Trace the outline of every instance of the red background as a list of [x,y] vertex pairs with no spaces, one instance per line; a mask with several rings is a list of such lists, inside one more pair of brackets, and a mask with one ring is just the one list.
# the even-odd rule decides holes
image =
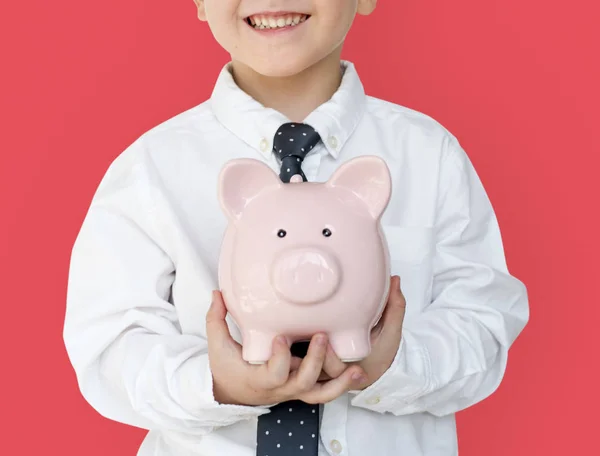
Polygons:
[[[344,56],[355,61],[369,93],[431,114],[458,136],[471,157],[491,197],[500,220],[510,269],[529,286],[532,320],[512,350],[504,383],[489,399],[458,415],[461,456],[580,455],[600,454],[597,435],[599,396],[596,363],[598,304],[592,288],[599,272],[598,169],[599,44],[598,3],[593,0],[572,0],[568,3],[537,0],[441,0],[403,1],[381,0],[375,15],[359,19],[349,37]],[[0,21],[1,58],[0,275],[2,293],[2,378],[3,454],[134,455],[145,433],[101,418],[82,400],[62,343],[62,325],[70,249],[97,184],[112,159],[142,132],[208,97],[217,72],[228,57],[213,40],[206,25],[197,21],[192,0],[169,1],[107,0],[100,2],[57,0],[53,2],[5,2]]]

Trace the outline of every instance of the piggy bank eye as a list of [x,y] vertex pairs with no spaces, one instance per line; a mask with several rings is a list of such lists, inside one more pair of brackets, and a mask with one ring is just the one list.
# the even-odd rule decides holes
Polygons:
[[281,229],[277,232],[278,237],[282,238],[286,236],[286,234],[287,234],[285,230]]
[[322,233],[325,237],[329,237],[333,234],[332,233],[328,228],[325,228],[322,232]]

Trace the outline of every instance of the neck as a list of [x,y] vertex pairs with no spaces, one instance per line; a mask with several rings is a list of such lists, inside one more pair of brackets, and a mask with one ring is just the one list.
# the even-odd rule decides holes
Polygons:
[[340,59],[340,49],[319,62],[297,74],[285,77],[272,77],[261,75],[239,61],[232,61],[232,74],[237,85],[245,92],[266,107],[279,111],[292,121],[301,122],[316,108],[330,99],[338,88],[341,82]]

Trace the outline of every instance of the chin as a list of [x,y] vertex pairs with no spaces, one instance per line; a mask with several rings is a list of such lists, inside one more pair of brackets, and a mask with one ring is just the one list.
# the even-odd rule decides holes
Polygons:
[[245,61],[244,63],[257,73],[267,77],[279,78],[290,77],[301,73],[313,65],[318,62],[318,60],[312,61],[313,60],[297,59],[264,59],[266,60],[254,61]]

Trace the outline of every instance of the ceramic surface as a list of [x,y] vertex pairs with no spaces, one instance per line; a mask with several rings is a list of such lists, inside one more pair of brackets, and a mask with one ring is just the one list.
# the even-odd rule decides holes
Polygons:
[[258,364],[266,362],[271,356],[273,338],[281,334],[291,343],[308,339],[317,332],[327,333],[335,353],[345,362],[361,360],[371,352],[369,332],[381,316],[389,291],[390,262],[387,244],[379,221],[388,204],[391,193],[391,181],[388,167],[382,159],[374,156],[365,156],[350,160],[341,165],[327,182],[284,182],[265,164],[255,159],[239,159],[228,162],[220,172],[218,193],[220,204],[229,221],[221,247],[219,263],[219,284],[228,310],[242,332],[243,358],[248,362]]

